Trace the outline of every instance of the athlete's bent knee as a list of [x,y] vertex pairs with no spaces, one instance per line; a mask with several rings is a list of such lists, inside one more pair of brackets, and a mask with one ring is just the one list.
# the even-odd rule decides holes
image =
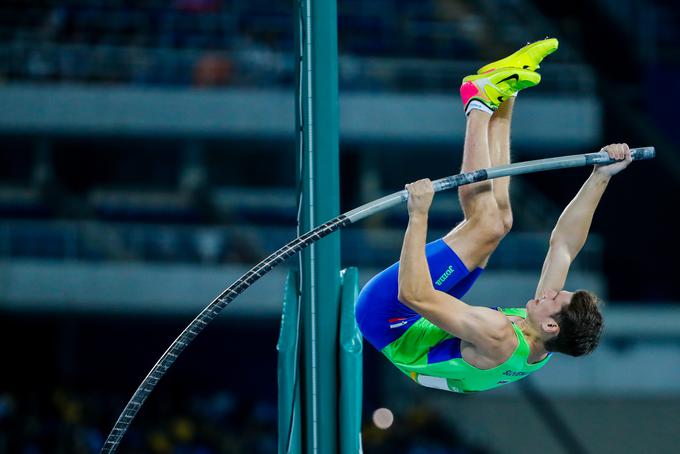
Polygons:
[[499,242],[507,233],[505,221],[498,210],[492,211],[476,219],[476,230],[486,242],[491,243]]
[[502,219],[504,235],[506,235],[511,231],[513,224],[513,216],[511,211],[509,210],[503,212]]

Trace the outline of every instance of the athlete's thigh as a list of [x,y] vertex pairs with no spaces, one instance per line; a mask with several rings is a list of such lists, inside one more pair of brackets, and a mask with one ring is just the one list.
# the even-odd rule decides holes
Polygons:
[[359,328],[364,338],[377,349],[381,350],[404,334],[411,326],[421,318],[420,314],[398,301],[398,262],[372,278],[360,292],[355,305],[355,317]]
[[[398,285],[399,263],[397,262],[371,279],[360,292],[355,309],[355,314],[358,325],[367,340],[380,350],[398,338],[421,318],[420,314],[398,301]],[[437,290],[448,293],[471,274],[453,249],[440,239],[427,244],[425,250],[431,282]]]

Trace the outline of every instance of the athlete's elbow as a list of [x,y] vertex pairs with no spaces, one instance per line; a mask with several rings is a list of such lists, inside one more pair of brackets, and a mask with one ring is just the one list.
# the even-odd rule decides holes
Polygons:
[[430,293],[429,289],[425,288],[418,288],[402,286],[399,286],[398,297],[399,302],[411,308],[419,307],[432,299]]
[[398,293],[398,301],[403,304],[408,306],[408,305],[414,301],[415,301],[414,293],[404,289],[400,285]]
[[567,235],[557,225],[552,231],[550,237],[549,243],[551,247],[559,247],[567,244]]
[[419,305],[422,300],[422,292],[420,292],[416,289],[410,288],[406,288],[400,285],[398,293],[398,298],[399,302],[409,307],[413,307]]
[[553,230],[551,235],[549,244],[551,249],[563,251],[572,258],[577,255],[585,243],[584,239],[572,235],[572,236],[559,231]]

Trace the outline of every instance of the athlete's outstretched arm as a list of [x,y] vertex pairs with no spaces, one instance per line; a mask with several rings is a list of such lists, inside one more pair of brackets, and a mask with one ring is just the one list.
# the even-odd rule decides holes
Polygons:
[[434,324],[453,335],[470,342],[484,351],[490,351],[507,336],[512,334],[512,329],[503,315],[498,312],[485,307],[477,307],[471,306],[443,292],[436,290],[433,286],[425,253],[428,213],[433,197],[434,191],[430,180],[421,180],[406,186],[409,192],[408,206],[409,214],[409,222],[404,238],[400,260],[399,275],[399,301],[414,310]]
[[551,235],[549,250],[545,260],[535,297],[538,298],[544,295],[546,291],[551,290],[560,291],[564,286],[570,265],[582,248],[586,241],[594,213],[608,184],[611,177],[627,167],[632,161],[628,144],[613,144],[602,148],[613,158],[621,162],[603,166],[599,165],[595,167],[592,173],[575,197],[568,205],[561,215]]

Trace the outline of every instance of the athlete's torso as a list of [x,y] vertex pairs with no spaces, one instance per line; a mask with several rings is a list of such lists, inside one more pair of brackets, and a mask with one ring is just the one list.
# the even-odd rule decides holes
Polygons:
[[[493,354],[485,353],[469,341],[462,340],[460,345],[461,355],[464,360],[470,364],[480,369],[491,369],[505,362],[514,352],[518,346],[519,342],[511,324],[519,324],[524,318],[517,316],[504,314],[499,311],[504,318],[508,320],[508,327],[510,330],[510,335],[500,348],[496,348]],[[534,355],[532,352],[526,362],[535,363],[542,361],[546,356],[546,354],[540,355]]]
[[477,361],[476,353],[473,347],[437,327],[425,319],[420,320],[398,339],[383,349],[383,353],[403,372],[421,385],[458,392],[471,392],[487,390],[518,380],[541,368],[548,361],[549,356],[534,364],[528,361],[531,354],[529,345],[520,329],[514,322],[526,317],[525,309],[498,309],[510,319],[516,338],[516,347],[507,359],[499,364],[497,360],[485,363]]

